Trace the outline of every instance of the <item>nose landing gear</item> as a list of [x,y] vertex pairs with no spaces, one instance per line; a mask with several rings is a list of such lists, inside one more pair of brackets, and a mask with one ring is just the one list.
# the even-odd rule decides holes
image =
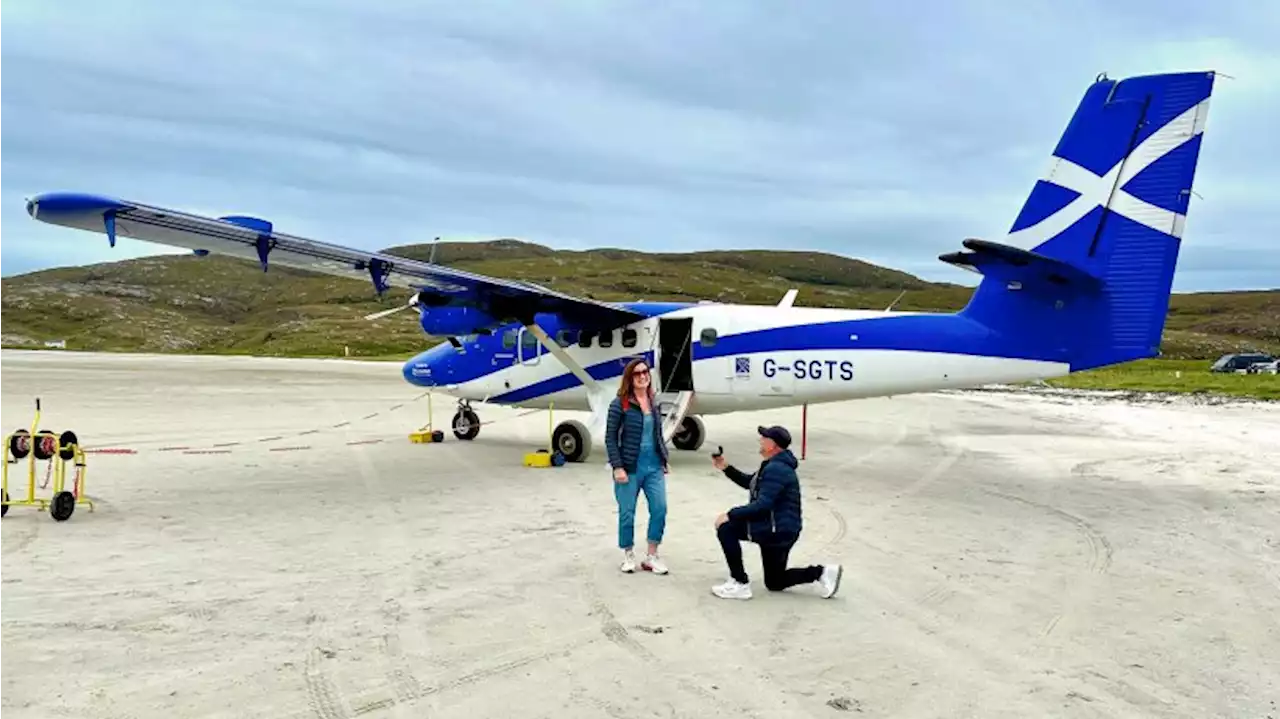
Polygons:
[[459,440],[471,440],[478,436],[481,425],[478,414],[471,409],[469,400],[460,400],[458,404],[458,410],[453,417],[452,422],[453,433]]

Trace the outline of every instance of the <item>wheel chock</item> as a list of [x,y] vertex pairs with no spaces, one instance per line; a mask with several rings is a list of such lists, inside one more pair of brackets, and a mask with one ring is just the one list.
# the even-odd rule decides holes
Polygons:
[[525,455],[523,464],[527,467],[543,468],[552,466],[552,456],[546,449],[541,449]]

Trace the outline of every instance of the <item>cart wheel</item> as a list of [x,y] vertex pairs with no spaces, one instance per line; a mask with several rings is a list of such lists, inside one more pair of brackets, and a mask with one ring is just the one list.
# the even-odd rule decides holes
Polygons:
[[41,461],[50,459],[58,452],[58,441],[56,436],[51,431],[41,430],[36,435],[33,449],[36,459]]
[[29,431],[25,429],[17,429],[10,438],[9,443],[9,448],[11,453],[15,460],[20,460],[25,458],[29,453],[31,449],[31,444]]
[[52,499],[50,506],[50,511],[51,515],[55,520],[60,522],[69,519],[74,511],[75,507],[75,495],[68,491],[63,491],[56,494]]
[[78,436],[73,432],[69,430],[63,432],[59,438],[59,457],[64,460],[72,460],[74,457],[74,450],[71,445],[78,445]]
[[6,490],[3,494],[3,498],[4,504],[0,505],[0,517],[3,517],[7,512],[9,508],[8,502],[10,501],[10,497]]

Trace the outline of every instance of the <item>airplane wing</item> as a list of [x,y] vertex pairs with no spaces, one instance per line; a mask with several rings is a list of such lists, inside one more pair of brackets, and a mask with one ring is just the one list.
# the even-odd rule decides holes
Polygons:
[[105,234],[113,247],[118,236],[191,249],[199,255],[215,253],[259,261],[265,272],[270,264],[371,281],[379,295],[394,286],[419,290],[427,304],[480,307],[500,321],[515,320],[530,325],[536,313],[554,313],[573,322],[614,326],[644,318],[640,314],[619,305],[565,294],[532,283],[491,277],[388,254],[349,248],[277,232],[268,220],[244,216],[207,217],[103,196],[77,193],[46,193],[27,200],[27,212],[35,219],[52,224]]

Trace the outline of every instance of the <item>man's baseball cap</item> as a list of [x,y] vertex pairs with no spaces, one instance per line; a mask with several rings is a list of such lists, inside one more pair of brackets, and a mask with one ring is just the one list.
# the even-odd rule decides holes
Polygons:
[[757,428],[759,434],[772,440],[782,449],[788,448],[791,443],[791,435],[784,427],[778,426],[767,427],[761,426]]

